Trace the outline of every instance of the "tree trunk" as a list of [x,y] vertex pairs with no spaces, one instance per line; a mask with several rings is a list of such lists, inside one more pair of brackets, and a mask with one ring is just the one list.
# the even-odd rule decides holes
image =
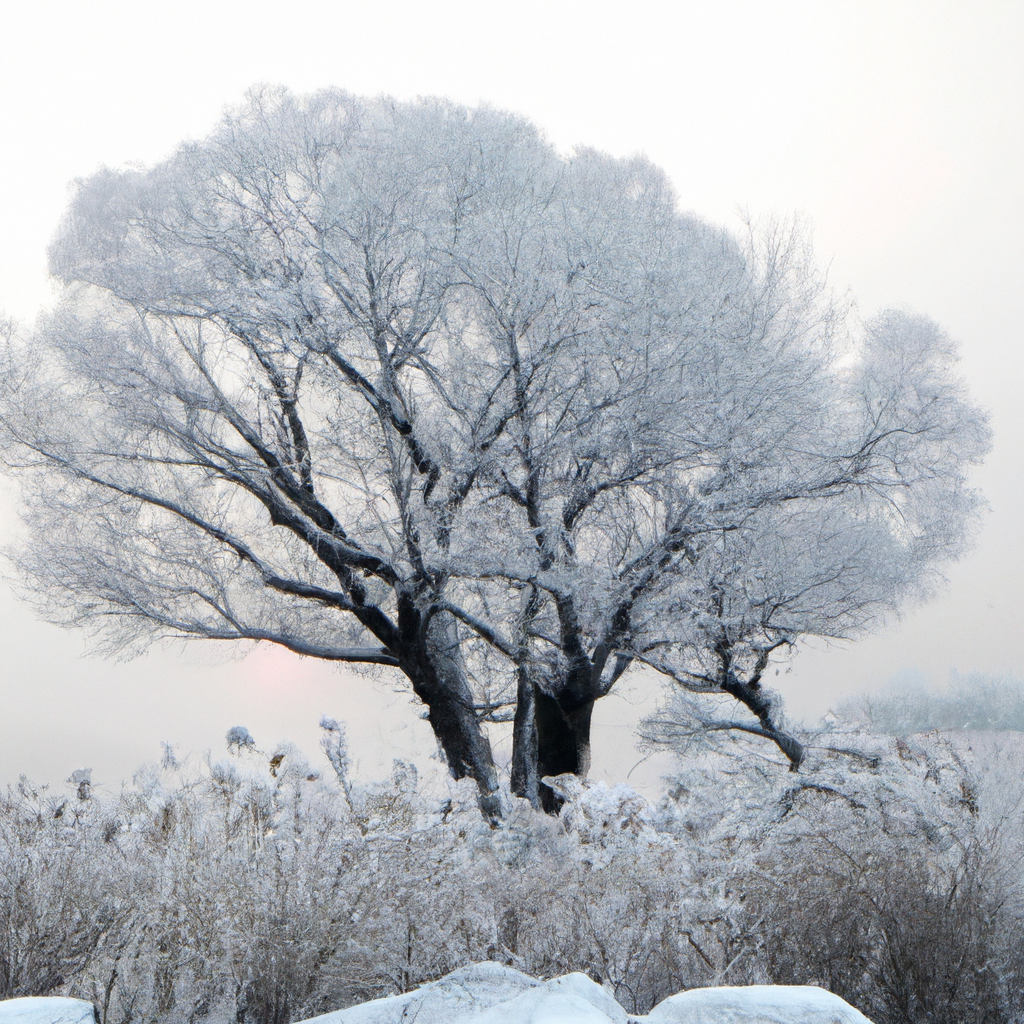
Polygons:
[[528,799],[537,810],[541,807],[538,767],[538,739],[536,715],[535,685],[526,668],[520,666],[518,674],[517,698],[513,729],[513,745],[511,775],[511,789],[513,794]]
[[420,680],[413,679],[413,689],[428,707],[428,720],[443,750],[452,776],[457,779],[471,777],[476,782],[481,810],[491,823],[496,823],[503,817],[499,784],[491,747],[473,708],[472,694],[461,678],[462,686],[454,685],[451,679],[442,679],[438,686],[429,677],[438,675],[428,669],[420,675]]
[[[591,757],[590,731],[594,699],[572,700],[563,697],[559,700],[535,686],[534,693],[537,745],[536,770],[538,781],[549,775],[573,774],[585,778],[589,770]],[[539,782],[539,796],[541,805],[547,813],[557,814],[564,801],[549,787]]]
[[545,777],[571,774],[585,778],[589,770],[591,758],[591,723],[594,703],[598,695],[594,693],[593,677],[589,663],[583,662],[561,677],[538,679],[522,665],[519,672],[516,713],[513,727],[512,792],[551,814],[557,814],[565,801],[541,780]]
[[490,743],[475,710],[473,695],[465,676],[455,622],[450,614],[441,612],[434,615],[428,624],[425,637],[421,637],[419,613],[409,603],[404,610],[400,604],[399,625],[406,644],[400,666],[410,680],[417,696],[427,705],[429,722],[444,753],[451,775],[457,779],[469,777],[476,781],[481,811],[493,825],[503,817],[500,789]]

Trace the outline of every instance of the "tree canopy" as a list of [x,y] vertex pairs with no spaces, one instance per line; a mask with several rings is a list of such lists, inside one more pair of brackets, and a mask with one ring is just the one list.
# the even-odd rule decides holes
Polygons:
[[964,552],[982,503],[966,479],[989,445],[985,416],[967,399],[950,339],[929,319],[890,310],[863,324],[831,295],[798,230],[772,224],[737,238],[683,212],[665,175],[643,158],[616,159],[585,148],[563,157],[523,118],[436,100],[405,104],[326,91],[305,98],[260,89],[211,133],[149,170],[103,170],[79,183],[49,253],[61,300],[32,334],[8,344],[0,412],[7,461],[21,474],[30,541],[14,556],[32,598],[53,621],[92,628],[110,649],[134,651],[163,636],[277,643],[303,655],[398,670],[423,702],[453,775],[475,779],[487,814],[500,814],[499,780],[483,723],[514,718],[513,792],[550,807],[558,802],[544,776],[587,772],[591,709],[631,666],[649,666],[687,689],[731,694],[754,715],[747,725],[778,744],[796,767],[802,755],[760,682],[771,653],[806,636],[852,637],[935,586],[942,564]]

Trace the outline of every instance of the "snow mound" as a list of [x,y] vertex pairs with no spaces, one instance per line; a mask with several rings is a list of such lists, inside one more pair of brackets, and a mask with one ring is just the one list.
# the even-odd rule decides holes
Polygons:
[[544,983],[513,998],[494,1006],[482,1013],[466,1018],[464,1024],[611,1024],[627,1024],[627,1014],[609,992],[581,973],[573,973]]
[[760,985],[693,989],[676,994],[659,1003],[643,1021],[647,1024],[871,1024],[870,1020],[838,996],[816,986],[781,986]]
[[865,1016],[834,994],[813,986],[759,986],[706,988],[686,991],[666,999],[645,1016],[629,1016],[609,991],[579,972],[543,982],[495,962],[471,964],[409,993],[383,998],[317,1017],[302,1024],[454,1024],[872,1024]]
[[495,1005],[507,1003],[529,989],[541,986],[541,982],[513,969],[494,962],[482,962],[461,968],[438,980],[410,992],[369,1002],[319,1016],[304,1024],[403,1024],[410,1021],[420,1024],[453,1024],[474,1019],[474,1015]]
[[0,1001],[0,1024],[95,1024],[94,1010],[91,1003],[75,999],[59,997],[23,997]]

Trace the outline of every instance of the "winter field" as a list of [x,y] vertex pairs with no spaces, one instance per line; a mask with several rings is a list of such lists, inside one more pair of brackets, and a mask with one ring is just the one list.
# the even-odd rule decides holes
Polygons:
[[[77,176],[48,251],[50,300],[34,321],[0,317],[0,467],[22,517],[3,569],[41,619],[87,637],[91,651],[122,658],[193,643],[242,655],[261,645],[384,680],[409,697],[436,745],[437,772],[397,758],[388,778],[371,782],[356,770],[344,723],[323,717],[318,753],[231,724],[218,751],[188,755],[169,744],[115,793],[83,766],[54,788],[23,777],[0,796],[0,1024],[1023,1024],[1024,1011],[1024,687],[994,674],[840,705],[814,728],[791,720],[771,683],[801,650],[823,650],[870,635],[935,598],[974,543],[989,511],[979,478],[997,419],[975,395],[953,333],[897,298],[868,313],[815,255],[805,217],[743,214],[735,231],[709,222],[647,156],[557,145],[538,124],[496,105],[256,84],[214,124],[146,165],[135,160]],[[593,779],[595,706],[636,682],[669,697],[640,721],[640,749],[675,759],[657,797]],[[998,594],[986,587],[985,636],[997,636],[1001,664],[1018,664],[996,627]],[[971,633],[955,616],[927,642]],[[114,704],[116,731],[131,733],[130,715]],[[177,695],[192,717],[214,716]],[[842,691],[822,672],[819,694]]]
[[[490,961],[466,966],[410,992],[373,1001],[318,1017],[307,1024],[401,1024],[412,1019],[420,1024],[650,1024],[698,1024],[709,1019],[728,1024],[864,1024],[866,1018],[839,998],[813,986],[725,986],[691,990],[665,999],[646,1016],[627,1015],[608,990],[586,976],[577,973],[543,982]],[[55,997],[30,997],[0,1002],[1,1024],[95,1024],[95,1008],[87,1001]]]
[[[413,1000],[429,1021],[624,1021],[684,990],[726,985],[809,985],[832,991],[878,1024],[1019,1020],[1024,983],[1024,894],[1020,882],[1022,744],[1013,730],[888,736],[867,726],[916,712],[912,702],[863,708],[858,720],[805,738],[809,769],[795,776],[754,742],[674,739],[682,756],[666,797],[655,807],[625,787],[557,780],[566,802],[557,818],[511,798],[501,827],[489,827],[467,780],[438,792],[398,761],[390,784],[368,787],[349,777],[342,726],[324,722],[323,755],[310,762],[295,749],[258,750],[242,730],[233,730],[227,755],[179,763],[170,749],[113,799],[94,796],[85,773],[73,775],[64,794],[22,784],[4,797],[0,819],[0,995],[61,995],[89,1001],[101,1023],[227,1021],[285,1024],[329,1013],[322,1024],[390,1024]],[[444,1002],[466,976],[417,992],[419,987],[483,961],[484,987],[464,1006]],[[826,1020],[760,1008],[757,1020]],[[655,1010],[650,1021],[703,1020],[703,1015],[669,1015]]]

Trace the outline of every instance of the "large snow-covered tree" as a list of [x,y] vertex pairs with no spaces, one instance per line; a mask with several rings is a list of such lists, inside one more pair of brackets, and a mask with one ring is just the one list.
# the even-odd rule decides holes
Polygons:
[[306,98],[260,89],[204,139],[149,170],[102,171],[80,182],[50,251],[61,300],[29,337],[9,344],[0,412],[7,460],[21,475],[30,540],[15,558],[30,593],[53,621],[93,628],[109,647],[130,651],[162,636],[274,642],[306,656],[393,668],[422,700],[453,775],[475,779],[486,814],[500,814],[499,781],[483,723],[514,716],[513,791],[538,803],[557,803],[543,776],[587,772],[591,710],[630,666],[650,666],[690,689],[728,692],[755,714],[755,726],[799,764],[800,753],[759,682],[771,652],[804,636],[851,636],[932,587],[942,564],[963,552],[980,506],[965,477],[989,444],[984,416],[965,398],[950,341],[930,321],[894,311],[863,325],[830,297],[797,232],[772,225],[737,239],[682,212],[664,174],[648,162],[581,150],[563,157],[525,120],[435,100],[406,104],[327,91]]

